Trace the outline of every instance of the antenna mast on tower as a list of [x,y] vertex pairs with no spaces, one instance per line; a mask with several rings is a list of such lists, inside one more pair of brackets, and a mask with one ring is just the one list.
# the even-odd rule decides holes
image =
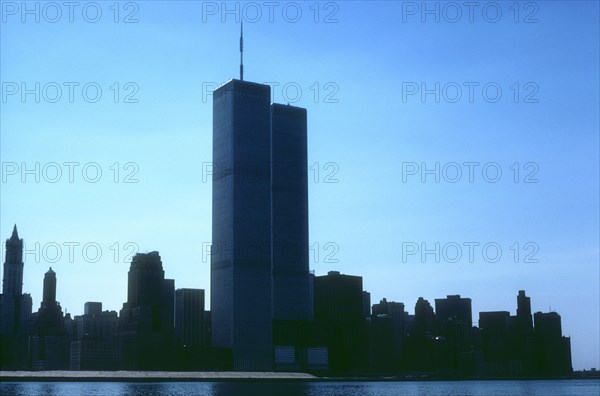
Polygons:
[[241,20],[240,33],[240,80],[243,81],[243,19]]

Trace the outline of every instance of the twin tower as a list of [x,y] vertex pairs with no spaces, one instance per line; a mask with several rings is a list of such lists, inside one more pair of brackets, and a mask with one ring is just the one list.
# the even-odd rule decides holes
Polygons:
[[299,323],[312,320],[313,315],[308,258],[307,122],[306,109],[287,105],[271,104],[271,86],[233,79],[213,92],[213,167],[211,287],[212,343],[214,347],[231,350],[234,370],[255,371],[272,370],[274,363],[274,323]]

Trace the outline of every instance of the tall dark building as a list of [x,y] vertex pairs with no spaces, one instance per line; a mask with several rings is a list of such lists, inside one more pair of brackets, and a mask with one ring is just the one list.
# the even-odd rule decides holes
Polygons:
[[436,315],[439,327],[439,343],[436,339],[436,352],[440,358],[437,364],[438,368],[441,372],[465,375],[471,373],[473,366],[472,357],[470,352],[473,348],[474,334],[472,319],[471,298],[463,298],[459,295],[450,295],[443,299],[435,299],[435,306]]
[[24,264],[22,260],[23,240],[19,239],[17,229],[15,225],[10,239],[6,239],[6,255],[3,270],[3,284],[1,297],[0,326],[0,335],[7,336],[14,336],[18,330],[21,320],[21,310],[23,271]]
[[2,294],[0,294],[0,367],[7,368],[15,368],[22,367],[27,363],[23,358],[26,354],[25,350],[27,329],[26,325],[31,315],[32,309],[32,300],[30,294],[22,294],[23,274],[24,263],[22,259],[23,247],[23,240],[19,238],[16,225],[15,225],[10,238],[6,240],[6,255],[3,270],[3,279]]
[[189,347],[205,346],[205,340],[205,299],[204,290],[200,289],[177,289],[175,300],[176,311],[175,316],[175,330],[176,336],[181,345]]
[[158,252],[152,252],[148,254],[137,254],[133,257],[128,274],[128,297],[127,304],[132,307],[148,306],[152,311],[152,327],[159,330],[161,323],[161,313],[162,289],[164,278],[164,272]]
[[124,303],[120,315],[119,338],[119,349],[120,367],[126,369],[160,369],[168,367],[172,363],[174,344],[174,280],[164,278],[164,272],[161,259],[158,251],[145,254],[139,253],[133,257],[128,275],[128,301]]
[[51,268],[47,271],[44,277],[43,292],[43,297],[42,306],[50,306],[56,304],[56,273]]
[[543,313],[537,311],[534,315],[535,337],[535,354],[538,373],[544,375],[565,375],[572,372],[570,338],[562,336],[561,316],[555,312]]
[[531,375],[535,373],[535,368],[536,364],[534,358],[534,333],[530,297],[527,297],[524,290],[519,290],[517,298],[517,309],[516,318],[512,318],[515,323],[516,330],[515,339],[515,353],[522,363],[522,373]]
[[6,296],[9,295],[14,296],[22,294],[23,272],[24,264],[22,260],[23,250],[23,240],[19,238],[16,225],[15,225],[10,238],[6,240],[6,254],[4,266],[2,295]]
[[520,333],[523,335],[528,335],[532,334],[533,330],[533,325],[531,307],[530,297],[527,297],[524,290],[519,290],[517,298],[517,319]]
[[372,316],[384,315],[391,318],[393,324],[394,336],[398,338],[398,342],[401,342],[401,338],[404,337],[405,331],[405,327],[406,315],[404,303],[399,302],[389,301],[384,297],[378,304],[374,304],[372,308]]
[[213,93],[213,185],[211,282],[212,346],[231,350],[234,370],[271,370],[273,357],[272,338],[273,302],[271,244],[272,231],[271,210],[271,153],[270,86],[237,80],[231,80]]
[[271,181],[272,261],[274,370],[300,370],[311,365],[309,344],[313,344],[314,338],[306,333],[313,333],[312,327],[307,326],[313,315],[311,304],[311,283],[308,261],[308,199],[307,176],[307,118],[305,109],[287,105],[271,104]]
[[56,370],[67,369],[69,366],[69,338],[65,328],[65,321],[60,304],[56,300],[56,273],[50,268],[45,274],[43,284],[43,299],[41,303],[40,308],[33,316],[33,328],[32,333],[29,338],[29,350],[31,362],[31,368],[35,370]]
[[272,197],[272,268],[273,290],[273,319],[278,320],[311,320],[311,309],[309,305],[309,255],[307,164],[307,115],[305,109],[287,105],[271,104],[271,169],[272,181],[271,185]]
[[336,271],[331,271],[325,276],[316,276],[314,282],[314,310],[315,320],[324,322],[328,324],[329,365],[332,370],[339,371],[346,371],[364,368],[368,358],[367,353],[367,336],[366,322],[364,316],[363,301],[362,277],[341,274]]
[[403,345],[403,341],[406,331],[406,321],[405,308],[404,304],[400,302],[389,301],[385,298],[378,303],[372,306],[372,315],[374,319],[383,316],[390,319],[391,325],[391,343],[387,347],[391,353],[394,367],[399,368],[402,354]]
[[123,306],[132,309],[143,307],[151,314],[149,318],[152,330],[160,331],[168,329],[172,331],[174,324],[174,280],[164,278],[164,271],[159,253],[155,251],[147,254],[138,253],[133,257],[128,275],[128,302]]
[[286,105],[270,104],[270,86],[232,79],[213,93],[213,244],[211,262],[211,298],[212,346],[231,350],[234,370],[269,370],[273,368],[274,355],[273,344],[282,338],[292,339],[279,333],[296,333],[301,323],[312,319],[311,292],[308,258],[307,122],[306,109]]
[[437,322],[433,308],[427,299],[422,298],[424,297],[419,297],[415,305],[414,312],[415,310],[414,322],[406,340],[403,350],[405,365],[408,369],[418,371],[433,371],[435,368],[436,355],[435,344],[435,338],[438,334]]
[[419,297],[415,305],[415,310],[414,327],[413,331],[415,335],[421,337],[432,336],[436,334],[436,316],[432,307],[428,300],[424,299],[423,297]]
[[510,334],[510,313],[506,311],[495,311],[491,312],[479,312],[479,328],[481,331],[483,356],[487,365],[492,367],[487,369],[487,371],[495,374],[508,372],[507,363],[511,358],[512,348]]
[[118,368],[117,330],[119,318],[116,311],[102,311],[102,302],[86,302],[84,305],[84,315],[75,316],[72,322],[72,340],[70,344],[70,370],[114,370]]

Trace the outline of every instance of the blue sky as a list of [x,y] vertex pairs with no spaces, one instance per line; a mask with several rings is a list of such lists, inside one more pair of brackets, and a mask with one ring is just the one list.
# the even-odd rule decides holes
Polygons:
[[[32,294],[35,310],[40,304],[43,274],[50,265],[57,271],[59,301],[70,313],[81,314],[86,301],[103,301],[105,309],[118,310],[126,299],[127,254],[159,250],[167,277],[174,278],[177,286],[209,289],[209,261],[204,253],[211,238],[211,187],[203,172],[211,161],[212,123],[211,87],[238,76],[238,18],[245,18],[245,79],[273,85],[273,100],[308,108],[311,266],[318,276],[332,270],[362,276],[374,303],[383,297],[405,303],[410,314],[419,295],[432,301],[453,293],[473,298],[473,311],[515,310],[517,290],[524,289],[532,298],[533,312],[554,310],[562,314],[563,333],[572,337],[574,368],[600,367],[599,324],[599,11],[597,2],[483,2],[471,11],[462,3],[422,2],[276,2],[270,19],[268,2],[228,3],[229,14],[220,2],[172,1],[120,2],[118,16],[112,2],[79,2],[69,22],[69,9],[61,5],[60,15],[46,2],[28,2],[32,14],[25,13],[20,2],[2,1],[0,80],[2,182],[0,234],[6,240],[15,222],[26,245],[24,290]],[[22,96],[23,88],[39,93],[39,104],[33,92]],[[421,255],[423,248],[436,251],[440,252]]]

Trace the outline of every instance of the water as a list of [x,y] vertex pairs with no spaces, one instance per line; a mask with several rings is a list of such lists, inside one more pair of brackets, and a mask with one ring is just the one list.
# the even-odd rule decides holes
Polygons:
[[294,396],[390,396],[412,395],[427,396],[433,395],[448,396],[485,396],[489,395],[502,396],[600,396],[600,380],[557,380],[555,381],[473,381],[435,382],[315,382],[303,383],[287,382],[283,383],[271,382],[182,382],[157,383],[85,382],[74,383],[64,382],[0,383],[0,395],[5,396],[73,396],[77,395],[94,396],[116,395],[121,396],[167,396],[178,395],[185,396],[192,395],[223,396],[227,395]]

